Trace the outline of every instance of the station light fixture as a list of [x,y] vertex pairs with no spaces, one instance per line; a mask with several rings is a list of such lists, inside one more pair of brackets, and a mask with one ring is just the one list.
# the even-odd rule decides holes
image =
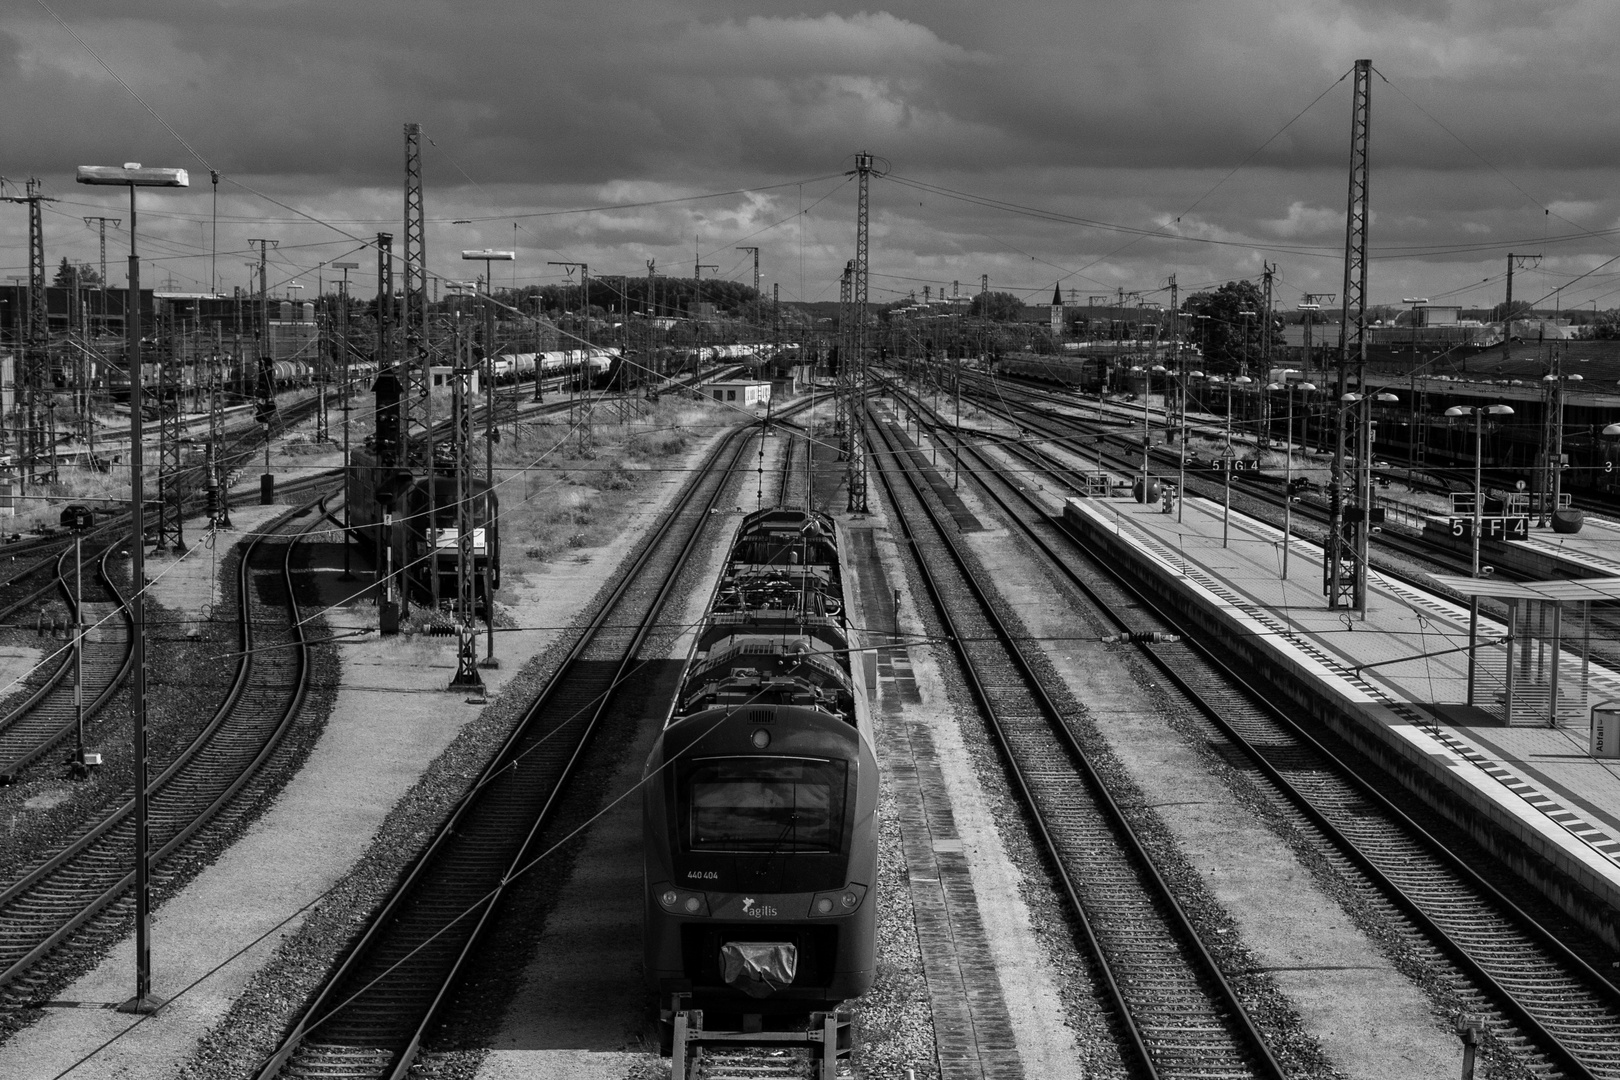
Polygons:
[[155,1012],[163,1003],[151,993],[149,816],[144,597],[145,586],[144,551],[145,544],[143,470],[140,286],[137,246],[136,192],[140,187],[189,188],[189,175],[185,169],[149,168],[135,161],[118,166],[79,166],[76,181],[89,186],[120,186],[129,188],[129,226],[128,289],[125,312],[126,358],[130,389],[131,559],[131,592],[128,604],[131,634],[131,712],[132,716],[135,802],[136,983],[134,996],[119,1006],[121,1012],[144,1014]]

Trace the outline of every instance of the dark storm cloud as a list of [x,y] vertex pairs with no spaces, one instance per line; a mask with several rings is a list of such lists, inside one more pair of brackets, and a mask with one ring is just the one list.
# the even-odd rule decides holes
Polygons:
[[[1178,0],[992,5],[954,0],[812,7],[786,0],[607,3],[160,0],[141,4],[66,1],[53,5],[216,169],[360,235],[398,224],[402,122],[424,124],[433,252],[512,242],[550,256],[679,267],[759,231],[773,267],[807,262],[806,293],[822,290],[848,256],[852,195],[844,188],[802,222],[766,229],[797,210],[799,190],[574,218],[527,219],[515,239],[510,218],[527,210],[665,198],[837,173],[860,148],[880,154],[898,175],[1179,238],[1149,237],[1010,214],[879,181],[874,188],[878,259],[895,279],[974,280],[984,272],[1031,287],[1079,270],[1076,287],[1160,283],[1170,271],[1212,282],[1256,273],[1261,259],[1285,262],[1288,281],[1333,281],[1342,228],[1351,64],[1360,55],[1374,58],[1374,242],[1393,256],[1378,272],[1393,293],[1431,278],[1484,279],[1511,243],[1579,231],[1540,205],[1587,229],[1620,222],[1610,179],[1620,144],[1609,102],[1620,88],[1612,62],[1620,21],[1601,0]],[[19,4],[0,14],[0,142],[5,176],[39,175],[70,189],[72,166],[92,161],[153,160],[203,169],[37,5]],[[226,185],[220,243],[237,245],[261,221],[297,233],[296,217]],[[174,242],[196,247],[196,204],[175,204]],[[1607,240],[1562,245],[1571,260],[1598,251]],[[16,243],[16,215],[0,215],[0,244]]]

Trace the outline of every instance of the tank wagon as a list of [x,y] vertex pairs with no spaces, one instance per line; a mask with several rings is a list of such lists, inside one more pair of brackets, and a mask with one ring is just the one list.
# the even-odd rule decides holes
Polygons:
[[866,692],[867,654],[858,649],[845,608],[842,548],[833,519],[814,511],[775,509],[752,513],[741,523],[682,675],[679,691],[644,769],[645,976],[660,998],[665,1044],[683,1063],[686,1040],[709,1042],[717,1029],[730,1029],[728,1041],[746,1041],[747,1032],[801,1033],[807,1043],[832,1038],[822,1069],[848,1048],[848,1019],[837,1006],[869,989],[874,973],[878,776]]

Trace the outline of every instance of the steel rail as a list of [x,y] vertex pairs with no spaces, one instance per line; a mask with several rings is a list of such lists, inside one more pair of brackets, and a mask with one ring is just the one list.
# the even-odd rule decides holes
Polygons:
[[[403,1077],[410,1071],[425,1038],[511,880],[526,867],[534,843],[552,817],[556,801],[582,757],[620,679],[628,669],[720,497],[728,485],[755,428],[737,428],[714,448],[694,480],[624,572],[593,620],[473,784],[306,1006],[255,1074],[260,1080],[302,1071],[299,1054],[305,1051],[310,1075]],[[617,633],[624,618],[610,618],[652,571],[662,573],[657,593],[627,639],[612,645],[616,659],[611,676],[577,671],[592,647]],[[411,960],[436,961],[426,950],[465,920],[468,926],[443,945],[452,953],[417,987],[389,984],[382,1003],[367,1003],[364,993],[400,969]],[[521,842],[515,842],[500,820],[508,807],[492,805],[495,798],[524,803],[519,784],[532,787],[527,796],[541,805],[526,816]],[[363,1044],[371,1053],[348,1053],[359,1042],[337,1042],[330,1058],[316,1038],[317,1030],[335,1028],[334,1017],[364,1032]],[[580,732],[543,762],[529,759],[536,746],[584,717]],[[472,863],[482,878],[441,874],[442,864],[456,858]],[[468,851],[488,832],[504,852]],[[544,732],[536,730],[555,704],[565,714]],[[434,884],[451,887],[449,897],[427,895]],[[715,467],[729,449],[731,457],[723,472]],[[684,516],[685,536],[675,533]],[[673,569],[662,566],[673,552]],[[586,692],[581,703],[577,682]],[[404,941],[391,940],[397,929]]]
[[[61,659],[52,674],[32,693],[0,719],[0,783],[14,783],[21,772],[73,735],[77,722],[70,676],[73,670],[73,648],[61,648]],[[109,575],[107,563],[116,546],[110,544],[97,559],[95,572],[105,592],[111,595],[121,646],[108,672],[108,657],[99,657],[93,662],[87,657],[84,666],[85,683],[96,688],[82,707],[86,721],[96,715],[121,688],[133,665],[133,651],[126,602]],[[64,564],[69,548],[58,560],[57,580],[72,612],[75,601],[66,583],[67,570]],[[66,692],[58,692],[66,682]]]
[[[1129,625],[1110,602],[984,478],[991,475],[1043,520],[1046,510],[975,448],[964,448],[979,464],[969,472],[981,489],[1046,557],[1049,564],[1090,601],[1098,613],[1122,631],[1161,629],[1181,635],[1181,647],[1136,645],[1142,654],[1205,718],[1235,744],[1297,812],[1455,964],[1565,1069],[1582,1078],[1598,1075],[1466,946],[1444,928],[1419,898],[1393,879],[1376,856],[1368,852],[1278,766],[1279,745],[1258,746],[1228,716],[1190,677],[1200,663],[1239,692],[1244,705],[1265,715],[1315,760],[1295,765],[1294,772],[1309,776],[1327,769],[1351,788],[1353,797],[1373,806],[1428,856],[1478,896],[1466,898],[1509,922],[1564,969],[1566,979],[1585,985],[1593,1000],[1582,1007],[1588,1012],[1606,1012],[1611,1019],[1604,1025],[1611,1034],[1620,1029],[1620,990],[1546,927],[1500,891],[1477,870],[1395,805],[1376,785],[1272,703],[1272,697],[1224,660],[1198,636],[1187,631],[1148,594],[1123,574],[1064,522],[1048,522],[1136,605],[1158,622],[1158,626]],[[1543,1007],[1554,1020],[1575,1011],[1576,1003],[1556,989]],[[1609,1052],[1607,1076],[1620,1075],[1619,1043]],[[1024,452],[1024,459],[1061,478],[1061,469]],[[1498,969],[1513,966],[1494,956]],[[935,414],[931,422],[942,428],[945,422]],[[1492,938],[1487,953],[1502,947]]]
[[[899,464],[906,455],[879,424],[887,449],[956,569],[1051,730],[1103,810],[1112,831],[1123,840],[1153,902],[1169,911],[1168,929],[1192,955],[1193,979],[1212,984],[1226,1014],[1212,1018],[1233,1042],[1233,1050],[1264,1075],[1281,1078],[1286,1075],[1262,1035],[1123,812],[1034,671],[1010,630],[1003,624],[982,583],[926,498],[913,470]],[[878,468],[878,476],[928,592],[971,689],[1008,766],[1014,785],[1028,810],[1103,979],[1107,993],[1141,1063],[1151,1076],[1176,1075],[1156,1051],[1155,1040],[1139,1023],[1139,1007],[1114,970],[1115,962],[1094,923],[1080,886],[1071,874],[1063,845],[1056,838],[991,695],[977,673],[978,663],[970,656],[935,569],[919,549],[919,540],[906,519],[886,468]],[[881,461],[886,455],[874,452],[873,461]]]
[[[256,599],[254,559],[261,543],[312,511],[321,499],[287,514],[255,535],[240,557],[237,585],[240,654],[235,678],[223,703],[180,755],[148,784],[154,832],[162,840],[150,854],[151,865],[158,867],[225,809],[270,757],[300,709],[307,688],[308,644],[298,615],[291,561],[298,540],[288,542],[278,577],[286,591],[288,649],[256,649]],[[136,875],[121,868],[133,860],[133,796],[82,835],[0,891],[0,964],[0,987],[11,986],[91,919],[126,895]],[[299,537],[320,522],[318,517],[295,534]],[[43,937],[29,926],[49,926]],[[256,684],[270,682],[270,695]]]

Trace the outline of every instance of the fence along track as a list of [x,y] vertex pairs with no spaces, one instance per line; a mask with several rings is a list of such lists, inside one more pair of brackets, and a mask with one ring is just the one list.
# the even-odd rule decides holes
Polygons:
[[[874,463],[891,456],[907,482],[910,497],[903,499],[884,468],[877,473],[976,698],[1056,871],[1134,1054],[1154,1077],[1283,1077],[1282,1070],[1105,785],[1078,744],[1060,708],[1053,702],[995,610],[985,589],[923,493],[905,452],[880,423],[887,453],[873,453]],[[926,522],[914,533],[911,522]]]
[[[1270,699],[1192,637],[1183,635],[1181,643],[1138,647],[1188,703],[1232,740],[1277,791],[1276,803],[1288,811],[1304,835],[1317,835],[1335,866],[1406,928],[1432,963],[1455,968],[1459,994],[1486,1012],[1486,1023],[1503,1043],[1543,1057],[1572,1076],[1620,1077],[1620,989],[1386,798],[1376,787],[1270,704]],[[1146,597],[1119,578],[1078,536],[1053,521],[1017,484],[1005,481],[981,453],[969,446],[966,453],[979,463],[970,474],[1095,609],[1097,615],[1123,630],[1182,631]],[[1068,469],[1020,447],[1007,446],[1024,461],[1061,479]],[[1064,549],[1083,553],[1088,563],[1082,575]],[[1010,506],[1009,498],[1024,502],[1036,520]],[[986,481],[993,476],[1007,494]]]
[[[758,428],[738,428],[714,449],[701,472],[625,574],[599,614],[508,738],[335,970],[305,1008],[257,1076],[402,1078],[409,1072],[426,1037],[501,900],[506,884],[528,866],[561,792],[655,619]],[[715,467],[730,452],[724,469]]]
[[[185,750],[149,784],[150,861],[155,872],[223,811],[275,750],[302,703],[306,688],[308,651],[293,590],[291,561],[298,537],[320,523],[318,514],[310,523],[295,527],[316,506],[314,502],[281,518],[254,536],[240,557],[237,579],[240,653],[235,680],[223,704]],[[34,967],[104,911],[133,903],[134,797],[51,858],[21,876],[0,893],[0,985],[9,999],[28,998]],[[289,537],[278,561],[269,539]]]

